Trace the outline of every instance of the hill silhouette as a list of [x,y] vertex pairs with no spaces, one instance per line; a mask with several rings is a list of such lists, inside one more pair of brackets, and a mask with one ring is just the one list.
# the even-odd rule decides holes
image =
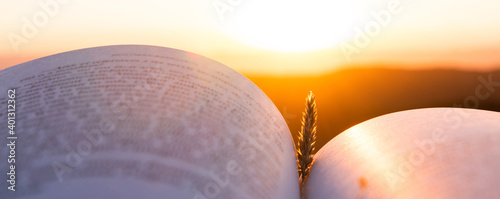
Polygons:
[[500,82],[500,70],[487,72],[475,72],[439,69],[425,70],[409,70],[378,68],[353,68],[341,70],[332,74],[316,77],[261,77],[249,76],[248,78],[263,90],[276,105],[286,120],[295,140],[300,127],[300,119],[304,106],[305,98],[311,89],[316,95],[318,110],[318,131],[317,150],[338,134],[352,126],[369,119],[385,114],[409,109],[435,107],[464,107],[500,111],[500,86],[487,87],[483,84],[490,78],[495,82]]

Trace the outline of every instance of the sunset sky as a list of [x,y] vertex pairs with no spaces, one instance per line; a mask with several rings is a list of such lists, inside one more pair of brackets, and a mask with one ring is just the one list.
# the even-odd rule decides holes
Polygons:
[[142,1],[52,0],[31,0],[27,1],[0,1],[0,69],[52,54],[89,47],[122,44],[140,44],[170,47],[197,53],[225,64],[244,74],[259,75],[311,75],[327,73],[349,66],[383,66],[417,68],[440,67],[473,70],[486,70],[500,67],[500,0],[473,1],[469,0],[418,0],[367,1],[363,0],[310,1],[280,0],[192,0],[174,1],[146,0]]

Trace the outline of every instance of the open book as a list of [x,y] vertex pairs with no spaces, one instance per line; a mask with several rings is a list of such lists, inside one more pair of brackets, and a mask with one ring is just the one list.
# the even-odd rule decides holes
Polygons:
[[[89,48],[53,55],[8,68],[0,71],[0,98],[1,140],[0,168],[4,180],[0,181],[0,198],[73,198],[139,198],[204,199],[221,198],[254,199],[299,199],[300,192],[294,143],[286,123],[278,110],[262,91],[242,75],[219,63],[192,53],[163,47],[130,45]],[[353,127],[331,141],[319,151],[304,189],[308,199],[351,198],[462,198],[475,196],[491,197],[500,195],[500,171],[500,113],[465,109],[440,108],[407,111],[382,116]]]

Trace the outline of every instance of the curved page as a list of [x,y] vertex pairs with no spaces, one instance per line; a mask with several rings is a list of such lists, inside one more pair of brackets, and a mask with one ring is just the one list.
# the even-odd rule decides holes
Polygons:
[[[245,77],[224,65],[192,53],[162,47],[125,45],[101,47],[72,51],[43,58],[8,68],[0,72],[0,101],[1,135],[1,170],[5,178],[9,179],[10,166],[14,164],[15,182],[1,180],[0,198],[176,198],[270,198],[298,198],[299,192],[293,142],[286,124],[278,110],[264,93]],[[8,89],[15,89],[15,135],[10,135],[7,127]],[[5,150],[10,142],[14,142],[15,163],[7,163],[8,157],[12,150]]]
[[355,198],[497,198],[500,193],[498,187],[500,183],[500,113],[496,112],[469,109],[449,108],[433,108],[406,111],[389,114],[372,119],[357,125],[340,134],[321,149],[317,154],[307,184],[308,199]]

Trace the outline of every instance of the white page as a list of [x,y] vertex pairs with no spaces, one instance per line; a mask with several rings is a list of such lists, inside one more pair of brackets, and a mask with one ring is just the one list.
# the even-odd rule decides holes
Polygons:
[[307,186],[308,199],[358,198],[497,198],[500,194],[500,113],[496,112],[469,109],[447,108],[433,108],[431,109],[420,109],[394,113],[375,118],[352,127],[335,138],[326,145],[317,153]]
[[8,190],[9,184],[4,180],[0,181],[0,198],[213,198],[299,198],[299,191],[293,142],[287,126],[280,113],[270,100],[257,86],[237,72],[221,64],[198,55],[163,47],[127,45],[101,47],[68,52],[35,60],[0,71],[1,137],[0,168],[8,173],[7,150],[7,89],[16,88],[16,183],[15,192]]

